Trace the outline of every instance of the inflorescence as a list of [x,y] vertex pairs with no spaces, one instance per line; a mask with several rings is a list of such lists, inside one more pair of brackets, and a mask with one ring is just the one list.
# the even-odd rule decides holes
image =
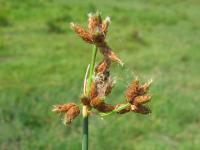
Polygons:
[[[88,85],[87,78],[86,81],[86,86],[89,86],[90,91],[84,93],[80,98],[82,104],[87,107],[88,112],[92,112],[92,109],[96,109],[99,113],[108,114],[115,113],[119,114],[123,114],[129,112],[134,112],[142,114],[148,114],[152,111],[146,106],[144,104],[150,101],[152,95],[148,95],[148,91],[152,81],[149,82],[142,85],[140,84],[138,79],[133,80],[128,87],[125,92],[125,99],[124,103],[113,105],[106,103],[106,97],[111,93],[114,86],[115,82],[111,76],[110,73],[111,62],[114,61],[122,65],[124,64],[119,57],[114,53],[108,44],[105,39],[107,34],[110,22],[110,18],[106,17],[103,21],[99,13],[93,14],[88,14],[88,28],[86,29],[82,28],[79,24],[71,23],[71,27],[77,34],[80,37],[87,43],[95,45],[100,51],[103,56],[103,60],[98,64],[95,67],[94,73],[91,84]],[[52,111],[55,112],[64,114],[64,123],[67,124],[71,123],[73,119],[77,117],[80,113],[80,108],[77,104],[73,103],[63,104],[55,105]],[[88,113],[91,114],[93,113]]]

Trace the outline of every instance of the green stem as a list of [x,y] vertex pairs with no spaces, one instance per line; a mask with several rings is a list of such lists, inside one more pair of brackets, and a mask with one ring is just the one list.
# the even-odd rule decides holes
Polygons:
[[[87,106],[83,106],[83,130],[82,145],[82,150],[88,150],[88,143],[89,145],[88,139],[89,135],[88,128],[88,123],[89,119],[88,114]],[[93,78],[94,72],[95,61],[96,61],[97,48],[98,47],[94,46],[92,54],[92,58],[90,66],[89,75],[87,82],[86,93],[83,94],[88,95],[89,95],[91,89],[90,89]]]
[[97,48],[98,47],[94,46],[92,54],[92,58],[90,66],[89,76],[88,79],[86,92],[88,96],[89,92],[90,94],[90,89],[93,78],[94,70],[95,62],[96,60]]

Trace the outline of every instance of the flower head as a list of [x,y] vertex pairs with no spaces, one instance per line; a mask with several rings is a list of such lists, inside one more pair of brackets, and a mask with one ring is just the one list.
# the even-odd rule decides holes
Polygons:
[[150,102],[151,96],[147,94],[149,88],[152,82],[153,81],[148,81],[150,82],[143,84],[145,85],[140,85],[139,80],[135,79],[137,80],[133,80],[127,89],[125,95],[127,102],[131,104],[131,110],[135,112],[143,114],[147,114],[151,112],[149,108],[148,107],[143,105],[144,104],[148,102],[149,100]]
[[102,19],[100,13],[98,13],[92,14],[92,13],[88,15],[88,29],[85,29],[80,26],[80,25],[73,23],[71,23],[71,28],[85,41],[90,44],[93,44],[97,46],[100,50],[100,51],[106,59],[111,59],[109,60],[115,61],[123,65],[122,61],[119,58],[112,50],[108,45],[106,41],[105,40],[108,29],[110,22],[110,17],[106,17],[106,19],[102,21]]

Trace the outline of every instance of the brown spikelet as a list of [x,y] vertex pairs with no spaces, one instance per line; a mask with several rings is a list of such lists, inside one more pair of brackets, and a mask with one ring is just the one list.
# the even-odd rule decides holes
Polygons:
[[97,14],[89,14],[88,17],[88,28],[90,33],[94,33],[97,29],[98,28],[100,28],[102,23],[102,21],[101,17],[99,13],[95,13]]
[[129,86],[128,87],[125,93],[125,96],[128,102],[132,103],[135,97],[138,96],[139,82],[139,80],[133,80]]
[[143,105],[137,105],[139,106],[131,105],[131,110],[134,112],[142,114],[147,114],[151,113],[151,110],[147,107]]
[[74,118],[75,119],[80,113],[80,110],[78,106],[74,106],[72,107],[65,113],[63,121],[64,121],[64,124],[70,124]]
[[91,104],[92,107],[96,109],[100,112],[108,112],[114,110],[114,106],[110,105],[111,104],[106,104],[101,98],[97,97],[93,99],[92,99],[90,104]]
[[72,23],[71,22],[71,27],[82,39],[88,43],[92,44],[93,42],[93,40],[91,34],[80,26],[80,25]]
[[109,70],[111,63],[112,62],[108,59],[103,59],[103,61],[102,61],[97,65],[95,69],[95,73],[104,73],[104,72]]
[[102,104],[98,106],[97,105],[95,109],[96,109],[100,112],[109,112],[113,110],[114,110],[114,106],[113,106],[110,104],[102,103]]
[[[131,108],[131,106],[129,106],[125,108],[117,112],[117,113],[122,114],[129,112],[130,112]],[[115,109],[117,109],[125,104],[117,104],[115,107]]]
[[62,104],[54,105],[54,109],[53,107],[52,111],[57,113],[66,112],[72,107],[76,106],[76,104],[74,103],[70,103],[66,104]]
[[80,98],[83,105],[87,105],[88,107],[90,104],[90,98],[86,96],[81,96],[81,98]]
[[104,56],[106,59],[109,59],[113,61],[117,62],[122,65],[123,65],[123,63],[119,57],[115,54],[107,44],[106,42],[102,43],[98,43],[97,46],[99,47],[100,51]]
[[141,96],[137,96],[134,100],[134,104],[137,104],[135,105],[139,104],[143,104],[148,102],[151,98],[151,96],[149,95],[145,95]]

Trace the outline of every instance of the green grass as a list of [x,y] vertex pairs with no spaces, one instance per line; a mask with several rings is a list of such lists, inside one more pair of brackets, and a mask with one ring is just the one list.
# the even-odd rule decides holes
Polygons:
[[198,0],[154,0],[150,1],[142,0],[126,0],[122,1],[116,0],[99,1],[57,0],[10,0],[0,0],[0,7],[0,129],[0,149],[5,150],[56,149],[81,150],[81,143],[82,121],[80,117],[73,122],[71,126],[65,128],[58,116],[50,112],[53,104],[71,101],[78,102],[85,70],[90,59],[92,46],[85,43],[70,30],[69,23],[72,21],[86,24],[87,14],[92,11],[100,10],[103,16],[110,15],[112,22],[108,36],[108,41],[115,51],[125,63],[125,68],[113,63],[112,75],[117,77],[117,84],[108,101],[114,104],[124,100],[123,92],[129,81],[134,77],[138,75],[143,82],[153,77],[154,83],[150,91],[154,96],[150,105],[153,111],[151,115],[144,116],[133,113],[121,116],[113,116],[107,117],[103,120],[96,116],[90,118],[90,150],[103,150],[170,150],[174,149],[183,150],[200,150],[200,120],[199,116],[200,100],[199,90],[200,86],[200,54],[199,50],[200,24],[200,4]]

